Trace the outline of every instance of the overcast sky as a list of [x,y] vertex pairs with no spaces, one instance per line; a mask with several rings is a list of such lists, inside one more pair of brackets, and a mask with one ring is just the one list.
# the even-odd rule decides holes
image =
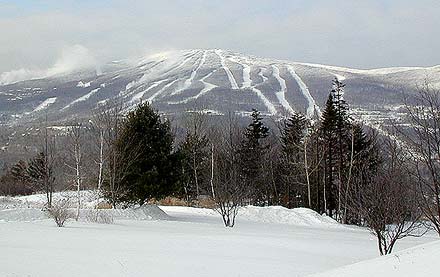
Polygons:
[[0,73],[12,71],[20,75],[30,71],[47,70],[56,71],[63,67],[75,67],[84,64],[102,63],[109,60],[134,57],[162,50],[198,48],[222,48],[259,56],[361,68],[372,68],[394,66],[428,66],[440,64],[440,0],[357,0],[353,1],[341,0],[185,0],[136,1],[124,0],[16,0],[10,1],[0,0]]

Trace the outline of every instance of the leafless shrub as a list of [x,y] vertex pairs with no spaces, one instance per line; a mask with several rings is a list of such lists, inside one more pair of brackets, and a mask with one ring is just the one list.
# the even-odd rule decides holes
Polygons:
[[70,198],[63,198],[55,201],[52,201],[52,206],[47,209],[47,212],[50,218],[53,218],[58,227],[63,227],[65,223],[68,219],[72,219],[75,218],[75,214],[71,208]]
[[410,127],[400,126],[397,129],[404,138],[410,149],[409,153],[412,154],[412,159],[414,171],[414,175],[417,180],[417,185],[419,204],[425,216],[431,223],[436,232],[440,235],[440,91],[426,82],[424,86],[420,87],[417,93],[414,97],[407,97],[405,103],[405,110]]
[[[237,122],[230,118],[229,123],[225,128],[227,131],[225,136],[219,135],[217,140],[213,141],[218,144],[214,147],[215,151],[213,157],[213,167],[212,176],[215,193],[215,206],[214,210],[220,214],[226,227],[233,227],[235,224],[235,219],[239,209],[248,194],[248,190],[244,186],[240,176],[240,166],[239,153],[237,148],[239,144],[242,134]],[[218,132],[220,134],[226,132]]]
[[369,182],[364,184],[361,189],[361,195],[352,201],[350,207],[354,213],[358,213],[369,229],[377,238],[379,251],[381,255],[390,254],[398,240],[410,236],[420,236],[424,233],[419,231],[423,224],[419,221],[422,214],[418,206],[414,189],[410,188],[413,183],[410,175],[406,169],[404,155],[402,155],[402,149],[398,147],[396,141],[385,140],[382,144],[383,146],[381,155],[383,160],[375,176]]
[[95,209],[91,209],[86,211],[85,212],[85,218],[87,222],[99,223],[104,224],[110,224],[114,223],[114,219],[111,213],[110,213],[106,210]]

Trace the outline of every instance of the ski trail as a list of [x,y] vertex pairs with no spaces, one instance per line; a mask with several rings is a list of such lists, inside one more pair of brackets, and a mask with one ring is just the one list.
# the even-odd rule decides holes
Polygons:
[[172,95],[177,94],[189,88],[191,85],[198,72],[198,71],[202,66],[205,63],[207,54],[207,50],[204,50],[203,53],[202,57],[200,58],[198,66],[193,70],[190,76],[185,82],[182,88],[173,93]]
[[204,88],[196,95],[189,97],[186,98],[180,101],[173,102],[169,102],[169,104],[180,104],[187,103],[192,100],[195,100],[202,96],[206,94],[210,91],[218,86],[205,81],[208,78],[218,70],[216,69],[208,74],[199,80],[204,84]]
[[228,67],[227,67],[225,59],[221,52],[222,51],[218,49],[214,51],[220,59],[221,65],[224,70],[226,73],[230,83],[232,89],[239,89],[239,88],[235,79],[232,73]]
[[308,103],[307,112],[307,117],[311,119],[314,115],[316,110],[318,116],[321,116],[321,111],[319,107],[316,103],[309,90],[307,86],[295,71],[293,67],[289,65],[287,68],[292,77],[294,78],[300,88],[301,91],[304,97],[307,99]]
[[251,87],[251,90],[255,92],[260,99],[261,99],[271,115],[275,115],[277,112],[275,107],[264,95],[260,90],[254,87]]
[[262,79],[262,83],[263,83],[269,79],[263,75],[263,72],[264,68],[260,68],[260,70],[258,74]]
[[166,79],[158,81],[155,82],[151,85],[145,90],[134,95],[130,101],[130,103],[140,102],[139,101],[141,100],[145,93],[146,93],[152,89],[158,86],[164,82],[168,80],[169,79]]
[[102,88],[100,87],[97,88],[92,90],[88,93],[76,99],[69,104],[62,108],[61,110],[63,110],[67,109],[76,104],[80,102],[86,101],[88,99],[96,93]]
[[241,89],[251,89],[261,100],[266,107],[268,111],[271,115],[275,115],[277,112],[275,107],[265,96],[262,92],[262,91],[258,89],[254,86],[252,86],[252,82],[250,74],[251,70],[251,68],[248,62],[244,63],[241,62],[236,59],[231,60],[239,64],[243,67],[243,83],[241,87]]
[[126,85],[125,90],[120,91],[118,95],[121,96],[127,97],[133,94],[136,90],[136,89],[130,92],[128,91],[135,87],[139,85],[144,83],[147,84],[151,82],[151,78],[150,74],[154,68],[164,62],[164,60],[161,60],[161,61],[154,63],[150,68],[146,69],[146,70],[140,78],[131,82]]
[[[250,66],[249,69],[249,75],[246,74],[249,78],[248,80],[249,86],[254,93],[262,100],[268,111],[271,115],[276,115],[277,111],[274,105],[266,97],[262,92],[262,91],[256,88],[256,86],[251,86],[250,71]],[[257,74],[260,75],[262,77],[263,81],[262,83],[263,83],[268,79],[262,75],[262,73],[263,69],[261,68],[259,73]],[[243,73],[245,75],[245,69]],[[243,83],[246,84],[246,82]],[[245,87],[244,84],[243,87]]]
[[247,88],[251,87],[252,83],[251,77],[250,74],[251,69],[249,65],[247,64],[241,64],[244,66],[243,69],[243,81],[242,88]]
[[333,75],[337,78],[338,81],[342,81],[346,80],[346,77],[342,75],[336,73],[330,72],[329,73]]
[[177,79],[171,82],[166,85],[161,89],[148,98],[147,101],[150,103],[152,103],[155,98],[161,94],[167,89],[177,82],[181,80],[182,79]]
[[199,97],[204,95],[213,89],[217,87],[218,86],[205,81],[208,78],[218,70],[215,70],[208,74],[200,80],[204,85],[205,86],[195,97],[195,99],[199,98]]
[[38,112],[43,110],[47,108],[48,108],[48,106],[52,105],[57,99],[57,97],[51,97],[53,98],[48,98],[45,100],[34,109],[33,112]]
[[247,60],[245,63],[244,63],[240,61],[237,57],[230,57],[227,59],[238,64],[243,67],[243,82],[240,88],[243,89],[247,88],[251,88],[252,82],[250,75],[251,68]]
[[174,67],[162,74],[163,75],[169,74],[174,71],[180,69],[182,67],[189,61],[197,54],[197,52],[191,51],[189,55],[179,64],[175,67]]
[[285,80],[280,76],[280,71],[278,67],[274,65],[272,65],[273,71],[273,75],[278,81],[281,87],[281,90],[275,93],[280,103],[288,112],[293,113],[294,113],[294,111],[285,97],[285,93],[287,92],[287,88]]

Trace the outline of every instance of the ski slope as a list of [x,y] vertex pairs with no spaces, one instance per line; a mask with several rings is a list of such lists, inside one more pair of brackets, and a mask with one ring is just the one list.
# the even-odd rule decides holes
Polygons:
[[[377,111],[385,115],[388,107],[399,106],[404,102],[401,95],[402,90],[411,93],[428,81],[434,88],[440,85],[440,66],[426,67],[403,67],[372,69],[367,70],[298,62],[257,57],[220,49],[190,49],[161,52],[132,60],[124,60],[106,65],[105,70],[98,76],[94,73],[71,74],[59,79],[50,77],[32,81],[0,86],[0,109],[4,116],[0,118],[0,124],[23,124],[35,121],[45,113],[49,119],[54,118],[61,122],[69,120],[74,116],[90,117],[93,109],[105,103],[115,101],[127,106],[126,111],[131,110],[135,104],[147,101],[164,114],[180,119],[186,111],[207,109],[217,111],[221,114],[233,113],[242,116],[247,116],[252,109],[258,109],[277,120],[294,112],[301,112],[314,119],[320,115],[332,85],[332,81],[336,78],[346,84],[345,91],[347,101],[351,108],[361,108],[370,115]],[[385,117],[380,123],[387,124]],[[106,84],[104,88],[97,84]]]
[[33,111],[34,112],[38,112],[42,111],[46,109],[51,105],[55,103],[57,99],[57,97],[50,97],[52,98],[48,98],[39,104]]

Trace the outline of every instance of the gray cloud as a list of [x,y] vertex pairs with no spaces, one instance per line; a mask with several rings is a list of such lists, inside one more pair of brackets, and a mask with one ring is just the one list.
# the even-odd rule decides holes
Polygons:
[[233,1],[175,0],[159,1],[107,1],[91,6],[76,6],[71,3],[58,9],[52,8],[2,17],[0,24],[2,32],[0,39],[0,72],[9,72],[9,76],[18,75],[30,75],[35,72],[46,73],[75,45],[82,45],[96,64],[113,59],[129,58],[166,49],[209,48],[224,48],[255,55],[309,62],[365,68],[395,66],[426,66],[438,64],[440,59],[440,35],[439,27],[440,2],[435,0],[401,1],[393,0],[349,1],[253,0]]

